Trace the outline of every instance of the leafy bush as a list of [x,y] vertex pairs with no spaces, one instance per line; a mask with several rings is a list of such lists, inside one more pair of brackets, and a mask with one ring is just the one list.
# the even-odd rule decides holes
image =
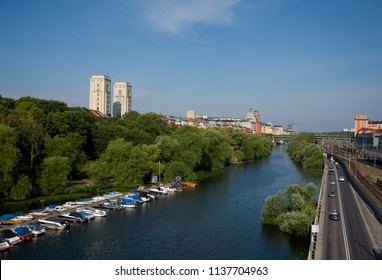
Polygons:
[[295,138],[288,146],[287,151],[288,154],[295,163],[301,164],[304,168],[315,169],[322,169],[324,165],[323,153],[320,148],[315,142],[314,134],[302,133]]
[[264,224],[269,224],[277,226],[282,231],[300,237],[307,237],[310,233],[310,227],[315,217],[315,212],[317,200],[315,197],[317,191],[316,186],[312,183],[307,183],[303,184],[296,184],[288,185],[286,189],[282,192],[278,192],[274,195],[266,197],[265,204],[262,210],[262,220]]

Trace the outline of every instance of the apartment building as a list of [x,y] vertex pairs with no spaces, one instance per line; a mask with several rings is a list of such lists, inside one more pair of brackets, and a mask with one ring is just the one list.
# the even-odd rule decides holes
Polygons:
[[116,117],[120,118],[125,114],[131,111],[132,109],[132,86],[127,82],[115,82],[114,85],[113,107],[113,116]]
[[111,80],[108,76],[104,75],[95,75],[90,78],[90,82],[89,105],[89,109],[98,111],[107,116],[111,116]]

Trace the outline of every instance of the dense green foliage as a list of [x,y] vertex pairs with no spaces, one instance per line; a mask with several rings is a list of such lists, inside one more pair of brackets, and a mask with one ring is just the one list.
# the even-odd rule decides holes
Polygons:
[[287,233],[301,237],[308,237],[310,233],[310,227],[314,220],[317,200],[315,197],[316,193],[316,186],[312,183],[308,183],[306,184],[294,184],[288,185],[286,189],[282,192],[278,192],[274,195],[267,197],[265,201],[265,205],[262,210],[262,220],[264,224],[270,224],[279,227],[280,230]]
[[301,133],[288,145],[287,152],[293,161],[300,164],[305,168],[315,169],[319,169],[323,168],[324,163],[323,154],[319,146],[315,142],[315,135],[307,133]]
[[149,182],[153,173],[160,176],[160,180],[171,181],[177,176],[193,181],[198,179],[198,172],[205,171],[221,172],[228,163],[248,161],[267,156],[271,151],[271,136],[248,134],[235,129],[227,129],[211,128],[201,129],[189,126],[178,127],[167,123],[162,116],[154,113],[141,114],[133,111],[120,118],[101,119],[94,116],[85,108],[71,108],[62,102],[25,97],[16,100],[0,97],[0,198],[10,200],[21,200],[42,195],[50,195],[67,193],[66,184],[80,181],[92,188],[91,183],[101,181],[114,182],[116,187],[134,187]]

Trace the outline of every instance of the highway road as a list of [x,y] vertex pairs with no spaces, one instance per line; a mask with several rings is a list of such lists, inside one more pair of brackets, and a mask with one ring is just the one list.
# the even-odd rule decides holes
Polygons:
[[[355,196],[356,196],[342,169],[332,162],[328,161],[327,166],[334,169],[333,175],[327,174],[326,187],[323,199],[326,199],[325,208],[325,215],[322,217],[324,228],[320,230],[323,235],[322,252],[322,259],[329,260],[371,260],[375,259],[373,252],[373,245],[369,233],[366,220],[363,215],[358,201]],[[341,218],[337,221],[329,219],[329,212],[335,209],[339,211]],[[336,192],[334,197],[328,196],[331,191]],[[345,178],[344,182],[339,181],[340,175]]]

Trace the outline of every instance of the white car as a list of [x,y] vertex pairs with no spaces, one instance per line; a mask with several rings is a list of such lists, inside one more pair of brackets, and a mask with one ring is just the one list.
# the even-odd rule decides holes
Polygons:
[[339,179],[340,182],[344,182],[345,180],[344,176],[340,176]]

